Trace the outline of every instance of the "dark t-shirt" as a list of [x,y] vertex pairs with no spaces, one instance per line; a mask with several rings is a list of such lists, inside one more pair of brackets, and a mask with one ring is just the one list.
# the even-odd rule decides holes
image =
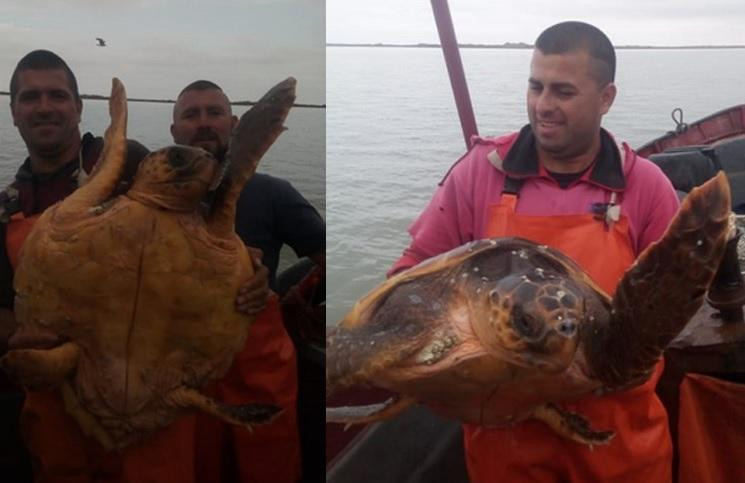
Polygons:
[[281,247],[285,244],[291,247],[299,257],[308,256],[325,249],[326,239],[325,223],[314,207],[287,181],[264,174],[256,173],[243,189],[239,198],[236,211],[236,231],[246,245],[259,248],[263,251],[263,263],[269,270],[269,284],[272,289],[276,291],[276,275]]
[[[30,166],[30,161],[28,157],[18,170],[14,182],[0,197],[0,218],[5,218],[16,212],[22,212],[24,216],[31,216],[42,212],[47,208],[70,195],[78,186],[79,159],[73,159],[54,173],[32,174]],[[14,293],[12,286],[13,272],[7,253],[6,238],[7,222],[0,222],[0,307],[12,309],[13,305]],[[127,190],[140,162],[150,151],[144,146],[134,140],[128,140],[127,159],[122,181],[114,193],[119,194]],[[81,141],[81,153],[84,171],[90,174],[103,149],[103,139],[86,132]]]

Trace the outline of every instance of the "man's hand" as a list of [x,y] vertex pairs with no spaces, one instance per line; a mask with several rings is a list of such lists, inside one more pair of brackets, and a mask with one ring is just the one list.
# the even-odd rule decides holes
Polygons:
[[238,311],[247,315],[255,315],[260,312],[266,307],[268,298],[270,294],[268,282],[268,270],[261,262],[262,252],[259,248],[247,247],[253,260],[255,273],[239,288],[236,300],[236,307]]

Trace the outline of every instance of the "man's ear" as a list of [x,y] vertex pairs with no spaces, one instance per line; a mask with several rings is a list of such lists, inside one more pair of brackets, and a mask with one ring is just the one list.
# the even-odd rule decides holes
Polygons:
[[238,117],[236,115],[232,115],[231,118],[231,129],[235,129],[235,128],[239,121]]
[[601,93],[602,111],[603,115],[607,113],[610,109],[613,103],[617,93],[616,85],[612,82],[606,85]]

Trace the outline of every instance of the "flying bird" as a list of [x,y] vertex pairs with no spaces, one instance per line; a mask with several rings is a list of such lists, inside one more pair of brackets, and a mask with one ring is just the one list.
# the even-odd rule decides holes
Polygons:
[[97,37],[96,38],[97,42],[98,42],[97,46],[102,47],[106,46],[106,43],[104,39]]

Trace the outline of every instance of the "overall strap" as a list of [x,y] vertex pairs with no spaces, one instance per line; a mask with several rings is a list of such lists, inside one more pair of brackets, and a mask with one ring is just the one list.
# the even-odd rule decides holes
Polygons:
[[507,206],[514,212],[521,187],[524,183],[525,179],[516,178],[506,175],[504,181],[500,202],[501,205]]

